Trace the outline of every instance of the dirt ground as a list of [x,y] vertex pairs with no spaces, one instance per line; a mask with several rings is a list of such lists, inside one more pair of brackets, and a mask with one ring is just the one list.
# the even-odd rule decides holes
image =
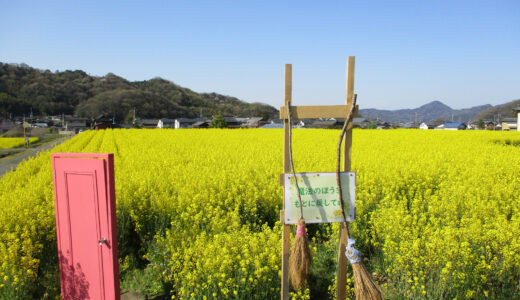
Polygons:
[[6,157],[0,160],[0,178],[6,173],[12,170],[15,170],[19,163],[26,159],[30,157],[36,156],[37,153],[43,151],[50,149],[69,138],[70,137],[63,137],[40,146],[34,148],[30,148],[26,150],[21,153]]

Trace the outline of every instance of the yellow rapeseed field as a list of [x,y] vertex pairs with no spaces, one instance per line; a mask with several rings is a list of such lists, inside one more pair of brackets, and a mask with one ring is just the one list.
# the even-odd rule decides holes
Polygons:
[[[49,151],[27,161],[0,179],[0,299],[52,298],[59,294],[54,213],[50,152],[107,152],[115,154],[116,195],[122,285],[138,270],[143,270],[149,281],[157,282],[155,290],[180,299],[274,299],[280,296],[280,229],[279,214],[282,204],[282,187],[278,184],[283,160],[283,131],[274,129],[222,130],[131,130],[87,131]],[[351,227],[352,234],[388,298],[425,299],[520,298],[520,260],[520,134],[516,132],[396,130],[354,130],[352,168],[357,173],[356,204],[357,216]],[[303,292],[291,294],[296,298],[320,298],[333,295],[338,225],[309,225],[314,259],[308,286]],[[294,163],[297,172],[334,171],[338,130],[293,130]],[[353,291],[350,279],[348,290]]]
[[[0,137],[0,149],[8,149],[12,148],[23,147],[25,142],[24,138],[22,138]],[[30,138],[29,139],[29,143],[33,143],[39,140],[39,138],[37,137],[32,137]]]

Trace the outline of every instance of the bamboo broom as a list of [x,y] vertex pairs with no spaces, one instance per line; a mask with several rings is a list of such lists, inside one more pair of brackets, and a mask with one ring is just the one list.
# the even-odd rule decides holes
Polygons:
[[348,114],[341,132],[337,149],[337,164],[336,175],[338,187],[340,207],[342,212],[342,215],[348,241],[345,254],[352,266],[354,278],[356,300],[383,300],[382,292],[371,276],[371,275],[363,263],[362,260],[361,252],[354,248],[355,241],[350,238],[349,226],[345,215],[342,197],[342,191],[340,175],[341,149],[341,144],[346,131],[347,125],[352,117],[354,109],[356,105],[357,95],[355,93],[352,107]]
[[[301,196],[299,192],[297,192],[300,209],[300,218],[298,223],[296,236],[294,240],[289,259],[289,276],[292,285],[295,290],[301,289],[307,278],[309,271],[311,260],[311,255],[308,244],[305,227],[305,220],[303,216],[303,212]],[[296,185],[296,190],[299,191],[299,186],[294,167],[292,156],[292,138],[291,134],[292,128],[292,124],[290,111],[290,107],[288,107],[289,139],[289,157],[291,168]]]

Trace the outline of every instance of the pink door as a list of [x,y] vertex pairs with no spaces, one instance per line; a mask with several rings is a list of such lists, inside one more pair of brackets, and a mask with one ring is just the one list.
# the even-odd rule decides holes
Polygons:
[[53,164],[57,237],[62,297],[64,299],[120,299],[115,199],[113,154],[57,153],[52,156]]

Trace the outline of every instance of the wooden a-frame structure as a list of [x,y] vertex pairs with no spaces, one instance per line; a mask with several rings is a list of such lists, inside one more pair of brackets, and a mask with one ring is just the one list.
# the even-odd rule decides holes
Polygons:
[[[314,106],[292,106],[292,64],[285,64],[285,85],[284,106],[280,107],[280,119],[284,119],[284,173],[291,173],[290,157],[289,148],[290,138],[289,134],[290,126],[287,113],[290,108],[291,119],[307,119],[330,118],[346,118],[353,104],[354,96],[354,82],[355,60],[355,56],[349,56],[347,62],[346,87],[346,105]],[[289,299],[289,262],[290,240],[290,224],[284,224],[284,212],[282,209],[280,218],[283,225],[282,238],[282,268],[281,291],[281,300]],[[345,254],[345,250],[347,239],[347,235],[345,224],[341,222],[339,240],[337,283],[336,295],[338,300],[342,300],[346,298],[346,274],[347,260]],[[344,140],[343,155],[343,172],[351,172],[351,155],[353,122],[351,117],[350,119]],[[283,173],[280,179],[283,186]],[[284,208],[285,206],[285,196],[284,198]]]

